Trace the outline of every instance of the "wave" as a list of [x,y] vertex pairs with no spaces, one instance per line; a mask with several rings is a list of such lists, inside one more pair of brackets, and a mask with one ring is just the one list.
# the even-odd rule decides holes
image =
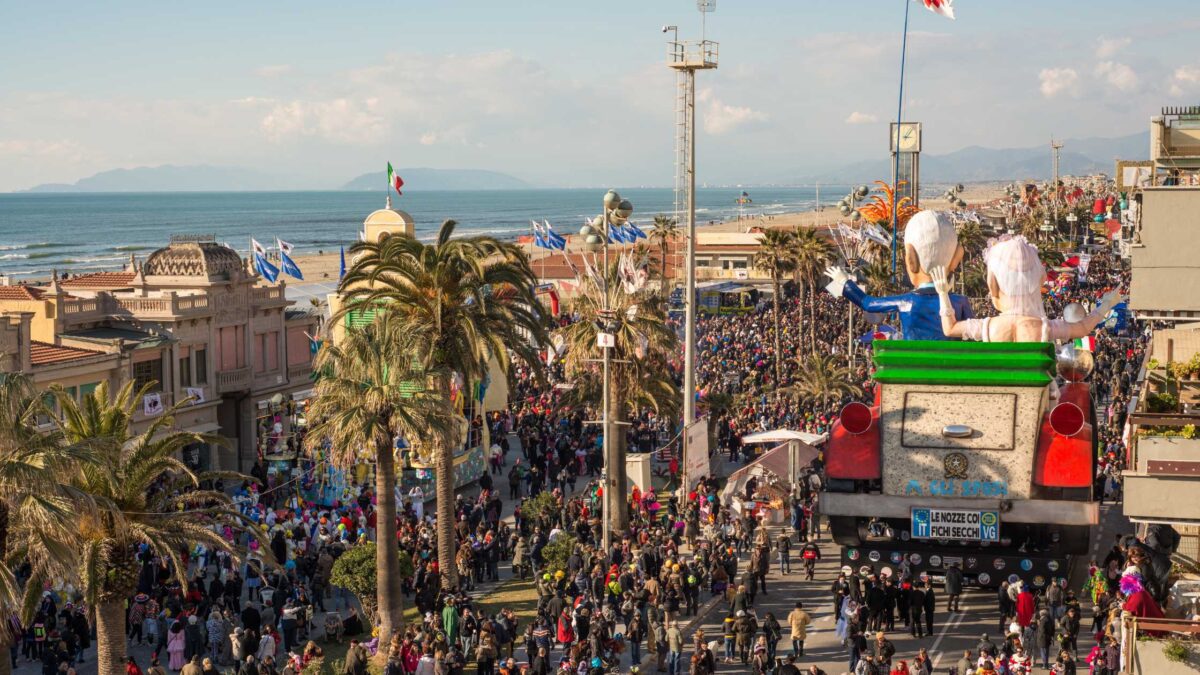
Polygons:
[[[28,255],[24,254],[4,254],[0,256],[0,260],[22,260],[28,258]],[[5,250],[13,250],[11,249],[2,249]]]
[[57,256],[61,254],[54,252],[34,252],[36,253],[31,253],[26,256],[29,259],[37,259],[52,258]]
[[155,247],[147,245],[123,245],[112,247],[107,250],[121,252],[134,252],[144,250],[149,250]]
[[72,246],[72,244],[49,242],[40,242],[25,245],[24,248],[31,249],[66,248]]

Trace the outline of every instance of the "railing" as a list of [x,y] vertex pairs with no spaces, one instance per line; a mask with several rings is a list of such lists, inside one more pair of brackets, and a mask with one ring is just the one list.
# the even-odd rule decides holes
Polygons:
[[240,391],[244,391],[250,389],[252,375],[250,366],[240,368],[220,371],[217,372],[217,393],[222,394]]
[[754,269],[726,269],[718,267],[696,267],[696,276],[698,280],[714,280],[719,279],[742,280],[758,280],[769,279],[769,275],[759,273]]
[[59,306],[60,312],[63,317],[69,317],[73,319],[81,319],[89,315],[100,313],[103,308],[102,302],[95,298],[81,298],[79,299],[64,299]]
[[[1194,675],[1200,666],[1200,653],[1194,649],[1196,637],[1200,635],[1200,622],[1175,619],[1140,619],[1126,612],[1121,619],[1124,627],[1121,648],[1121,675]],[[1172,658],[1165,650],[1183,646]]]
[[692,41],[677,41],[668,43],[669,47],[668,54],[668,66],[678,68],[713,68],[717,67],[719,49],[719,43],[713,41],[705,40],[700,42]]
[[252,304],[259,304],[276,303],[285,299],[283,289],[277,286],[262,288],[255,288],[250,290],[250,299]]
[[307,379],[310,377],[312,370],[312,362],[305,362],[305,363],[289,365],[287,371],[289,381],[295,381],[299,379]]

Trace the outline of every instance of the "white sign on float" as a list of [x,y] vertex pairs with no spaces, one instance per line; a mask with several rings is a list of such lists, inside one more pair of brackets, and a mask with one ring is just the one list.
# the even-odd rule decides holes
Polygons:
[[708,433],[707,424],[707,417],[702,417],[689,425],[685,431],[686,443],[686,455],[683,463],[684,473],[688,479],[688,490],[701,478],[710,474]]

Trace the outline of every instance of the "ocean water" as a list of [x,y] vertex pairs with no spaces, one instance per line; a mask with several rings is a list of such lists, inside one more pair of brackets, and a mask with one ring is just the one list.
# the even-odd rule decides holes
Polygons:
[[[0,194],[0,274],[17,278],[44,275],[53,269],[78,273],[120,269],[132,253],[141,257],[166,244],[172,234],[211,234],[245,254],[251,237],[272,247],[276,236],[295,245],[301,253],[329,252],[356,241],[364,217],[385,204],[383,192],[313,192]],[[549,220],[560,233],[576,233],[586,218],[599,214],[604,189],[551,189],[508,191],[414,191],[394,200],[394,205],[414,216],[418,238],[432,238],[444,218],[458,220],[460,233],[485,232],[506,239],[529,233],[529,219]],[[817,201],[814,188],[747,188],[753,202],[742,207],[744,215],[775,214],[811,209]],[[705,188],[697,190],[697,222],[729,220],[738,213],[741,188]],[[625,188],[618,191],[635,205],[633,220],[645,229],[657,214],[673,212],[673,190],[660,188]],[[832,204],[844,194],[846,186],[822,188],[822,204]]]

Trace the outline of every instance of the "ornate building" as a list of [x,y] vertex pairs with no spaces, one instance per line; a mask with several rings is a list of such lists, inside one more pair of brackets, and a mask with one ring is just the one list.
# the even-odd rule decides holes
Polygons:
[[197,468],[248,470],[261,455],[285,457],[296,416],[282,416],[281,411],[293,412],[311,394],[311,354],[309,337],[318,333],[319,316],[292,308],[283,283],[268,285],[250,272],[239,253],[209,237],[174,237],[169,245],[152,252],[142,264],[132,258],[126,270],[54,279],[42,286],[0,286],[0,370],[19,370],[30,374],[39,386],[61,385],[76,396],[90,392],[103,380],[115,389],[132,380],[138,385],[152,383],[135,420],[140,427],[176,401],[190,401],[176,420],[179,428],[224,436],[228,447],[189,447],[183,458]]

